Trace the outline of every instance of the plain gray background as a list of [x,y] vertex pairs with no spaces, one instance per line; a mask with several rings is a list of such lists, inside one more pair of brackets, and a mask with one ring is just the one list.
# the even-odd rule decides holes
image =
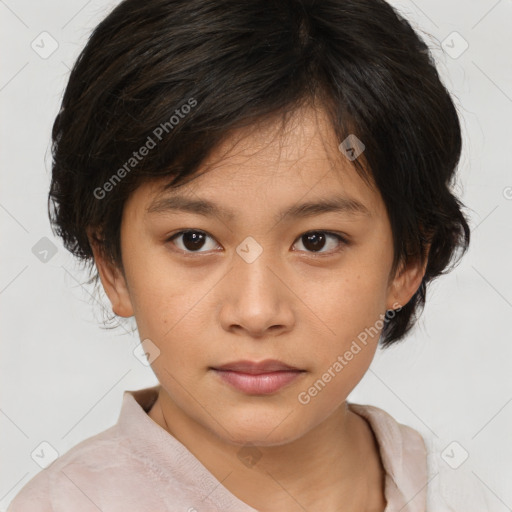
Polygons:
[[[42,467],[36,462],[51,456],[53,448],[61,455],[79,442],[113,425],[119,413],[123,392],[157,384],[153,372],[133,355],[139,341],[127,325],[114,331],[101,330],[102,308],[110,309],[105,297],[103,306],[91,297],[90,290],[81,285],[87,279],[51,232],[46,209],[50,170],[50,131],[72,65],[93,28],[117,2],[72,0],[0,0],[0,30],[3,56],[0,71],[1,138],[0,220],[2,232],[0,283],[1,330],[0,405],[0,509],[5,510],[15,495]],[[391,1],[421,32],[434,53],[442,79],[454,97],[463,125],[464,145],[456,191],[467,206],[472,230],[472,246],[457,268],[431,285],[427,305],[419,323],[404,342],[388,350],[379,350],[367,374],[348,399],[353,402],[377,405],[399,421],[435,437],[440,447],[450,447],[456,460],[469,456],[458,468],[484,487],[493,511],[512,510],[512,396],[510,323],[512,316],[511,232],[512,210],[512,145],[510,141],[512,112],[512,1],[483,0],[476,2],[429,0],[421,1]]]

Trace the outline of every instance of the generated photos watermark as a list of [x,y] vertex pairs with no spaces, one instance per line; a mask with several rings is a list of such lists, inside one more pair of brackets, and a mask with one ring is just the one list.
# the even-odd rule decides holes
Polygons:
[[94,197],[99,200],[104,199],[108,193],[112,191],[119,182],[128,174],[148,155],[150,151],[156,147],[161,140],[175,128],[186,115],[190,113],[191,109],[197,105],[197,100],[191,97],[179,108],[175,110],[173,115],[166,121],[161,123],[156,127],[137,151],[133,151],[132,156],[100,187],[96,187],[93,192]]
[[385,319],[392,319],[402,308],[399,304],[395,302],[392,308],[384,314],[380,314],[378,320],[370,327],[366,328],[358,334],[357,339],[353,340],[351,346],[341,355],[336,359],[315,383],[306,390],[299,393],[297,397],[299,404],[306,405],[326,387],[326,385],[340,373],[368,343],[368,337],[372,338],[382,331],[384,325]]

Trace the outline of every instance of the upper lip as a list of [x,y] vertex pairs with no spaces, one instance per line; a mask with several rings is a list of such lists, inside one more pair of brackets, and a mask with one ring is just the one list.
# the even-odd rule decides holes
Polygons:
[[228,363],[221,366],[214,367],[215,370],[226,370],[240,372],[242,373],[255,374],[267,373],[279,371],[303,371],[298,368],[289,365],[281,361],[273,359],[262,360],[258,362],[247,360],[242,360]]

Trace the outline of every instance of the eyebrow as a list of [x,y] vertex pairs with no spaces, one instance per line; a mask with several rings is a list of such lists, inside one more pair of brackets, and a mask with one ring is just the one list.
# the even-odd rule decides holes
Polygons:
[[[371,213],[367,207],[356,199],[343,196],[336,196],[315,201],[293,205],[277,214],[274,220],[278,223],[287,217],[292,218],[307,218],[322,214],[334,212],[339,213],[371,216]],[[188,197],[177,195],[160,198],[152,202],[146,210],[148,214],[154,214],[178,212],[189,212],[195,214],[206,216],[215,216],[223,218],[227,220],[233,220],[237,214],[229,210],[224,207],[205,199],[193,199]]]

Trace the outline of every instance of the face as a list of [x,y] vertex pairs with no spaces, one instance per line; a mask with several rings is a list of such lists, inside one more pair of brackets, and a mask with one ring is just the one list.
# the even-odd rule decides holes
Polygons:
[[[166,395],[182,415],[232,444],[278,445],[297,439],[327,419],[342,403],[367,371],[376,349],[385,311],[405,305],[421,283],[422,270],[409,265],[396,276],[390,276],[393,257],[392,231],[380,193],[363,182],[344,155],[322,111],[308,108],[297,112],[284,133],[277,131],[277,125],[267,124],[235,134],[212,154],[202,169],[208,171],[179,188],[162,193],[162,182],[147,183],[139,187],[126,203],[120,232],[125,275],[95,257],[103,284],[117,315],[135,316],[141,340],[147,340],[150,357],[160,352],[151,365]],[[272,378],[248,377],[244,382],[259,388],[239,388],[221,377],[229,374],[212,369],[241,360],[256,362],[275,359],[302,371],[288,374],[274,390]],[[211,202],[208,207],[186,202]]]

